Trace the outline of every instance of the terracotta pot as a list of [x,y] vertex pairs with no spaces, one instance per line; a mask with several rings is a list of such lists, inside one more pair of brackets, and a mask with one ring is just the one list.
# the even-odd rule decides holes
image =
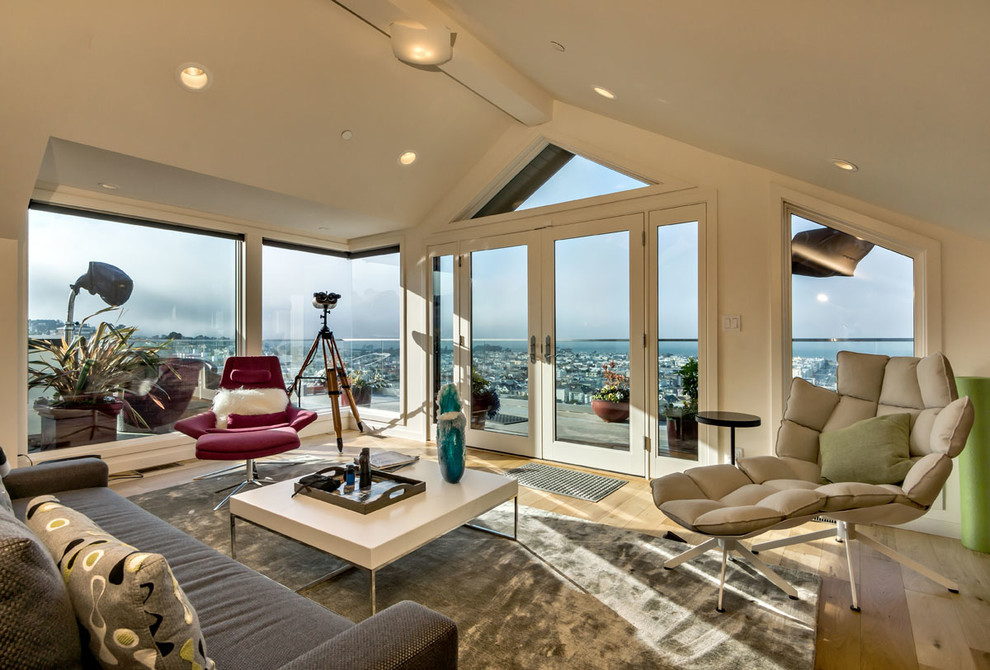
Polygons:
[[622,422],[628,419],[630,411],[628,402],[613,402],[605,400],[593,399],[592,404],[593,412],[604,421],[610,423]]
[[34,406],[42,420],[41,441],[41,449],[46,450],[72,447],[98,443],[115,441],[117,434],[117,416],[123,407],[121,401],[96,405],[88,405],[81,407],[52,407],[45,405]]

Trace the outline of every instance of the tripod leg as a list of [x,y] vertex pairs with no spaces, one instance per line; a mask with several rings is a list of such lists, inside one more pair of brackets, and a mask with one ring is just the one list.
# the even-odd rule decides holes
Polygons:
[[345,368],[342,357],[337,346],[336,342],[331,332],[331,338],[330,342],[331,350],[331,357],[347,401],[360,432],[364,432],[364,427],[357,408],[350,385],[350,381]]
[[301,393],[302,389],[301,384],[303,374],[311,361],[321,340],[321,336],[318,334],[314,340],[292,384],[288,390],[287,393],[291,401],[291,396],[293,392],[299,391],[300,401],[301,403]]
[[[328,346],[331,347],[330,354],[332,355],[332,332],[328,337],[323,339],[322,351],[326,373],[328,394],[330,398],[333,418],[333,423],[337,441],[338,453],[342,453],[343,449],[342,430],[339,401],[340,391],[335,367],[333,374],[331,373],[330,360],[328,356]],[[328,345],[328,339],[331,344]]]

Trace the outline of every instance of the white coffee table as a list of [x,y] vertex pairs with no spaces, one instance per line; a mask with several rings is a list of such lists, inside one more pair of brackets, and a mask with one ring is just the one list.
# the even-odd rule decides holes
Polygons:
[[[518,481],[509,477],[467,468],[459,484],[451,484],[442,480],[437,462],[421,461],[396,473],[426,482],[426,491],[368,514],[362,514],[300,494],[293,497],[295,479],[240,493],[230,499],[231,556],[236,558],[236,520],[243,520],[316,548],[345,561],[348,565],[299,589],[301,591],[332,578],[355,566],[369,572],[372,615],[376,610],[375,581],[377,571],[437,538],[463,525],[516,540],[518,528]],[[468,523],[478,516],[509,500],[514,500],[514,521],[512,535]]]

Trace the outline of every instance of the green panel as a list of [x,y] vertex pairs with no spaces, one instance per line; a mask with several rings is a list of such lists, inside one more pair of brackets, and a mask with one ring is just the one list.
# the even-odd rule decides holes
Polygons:
[[959,396],[969,396],[975,411],[974,424],[966,445],[959,458],[962,535],[962,543],[968,548],[990,554],[990,457],[990,378],[980,377],[956,377]]

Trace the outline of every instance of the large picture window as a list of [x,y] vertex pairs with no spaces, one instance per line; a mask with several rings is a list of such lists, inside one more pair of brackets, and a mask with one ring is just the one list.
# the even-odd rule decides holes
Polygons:
[[866,235],[858,234],[841,224],[805,211],[790,210],[787,214],[791,238],[791,356],[793,376],[803,378],[817,385],[834,389],[836,385],[836,354],[842,350],[898,356],[911,356],[915,354],[914,258],[888,248]]
[[[266,241],[263,252],[263,353],[280,357],[286,383],[290,384],[300,372],[312,345],[320,332],[322,310],[313,307],[313,294],[320,291],[338,293],[341,297],[328,316],[328,327],[333,334],[351,381],[352,391],[358,406],[396,413],[400,410],[400,306],[401,302],[399,254],[396,248],[357,253],[328,251]],[[303,407],[319,410],[329,408],[322,350],[318,349],[302,373],[299,401]]]
[[170,431],[176,420],[209,408],[226,358],[236,352],[238,237],[207,234],[165,225],[34,205],[29,211],[28,332],[30,338],[28,423],[29,451],[56,449],[132,438]]

